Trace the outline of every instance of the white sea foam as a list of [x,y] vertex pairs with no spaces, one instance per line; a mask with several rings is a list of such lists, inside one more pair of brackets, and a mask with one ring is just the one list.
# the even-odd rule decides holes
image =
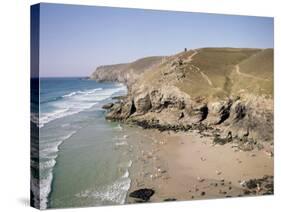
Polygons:
[[[54,120],[75,114],[91,108],[100,101],[104,100],[121,91],[126,90],[125,86],[119,86],[118,88],[106,89],[98,88],[89,90],[72,92],[61,97],[56,100],[45,103],[47,107],[53,109],[48,112],[40,112],[39,127],[41,128],[46,124]],[[71,131],[65,136],[59,138],[48,140],[40,140],[40,162],[39,164],[40,173],[44,173],[40,180],[36,180],[32,181],[32,188],[34,195],[35,193],[34,201],[40,209],[46,209],[48,204],[48,196],[51,191],[51,187],[53,176],[53,168],[56,164],[56,158],[61,144],[75,133],[75,131]],[[130,186],[130,180],[126,171],[122,177],[111,185],[103,187],[99,190],[100,194],[94,191],[86,190],[80,193],[81,198],[89,196],[97,198],[100,195],[101,199],[118,203],[124,203],[126,195],[126,193]],[[67,129],[68,125],[64,125],[64,128]],[[33,163],[34,166],[38,166],[38,164]]]
[[31,189],[34,195],[34,200],[33,198],[34,204],[34,205],[36,208],[45,209],[47,208],[48,199],[47,198],[51,190],[51,184],[53,177],[52,172],[50,172],[45,178],[41,178],[40,180],[31,176]]
[[54,141],[48,141],[41,144],[40,145],[40,158],[45,159],[55,159],[57,156],[57,152],[59,151],[59,147],[63,142],[64,141],[71,137],[72,135],[76,133],[76,131],[71,131],[73,132],[70,132],[66,135],[61,137]]
[[127,191],[129,190],[131,182],[130,178],[128,178],[129,174],[128,176],[127,171],[123,176],[111,184],[106,186],[103,186],[94,190],[95,191],[91,190],[88,189],[77,194],[75,196],[79,198],[92,198],[97,199],[100,201],[111,202],[117,204],[124,204],[126,199]]
[[49,160],[48,160],[44,162],[40,162],[40,169],[44,169],[53,168],[55,165],[56,164],[56,160],[55,159],[51,159]]
[[30,115],[30,119],[32,123],[34,123],[38,128],[39,126],[39,114],[37,113],[31,113]]
[[39,180],[36,178],[32,176],[31,177],[31,181],[30,185],[32,193],[34,194],[33,201],[34,201],[34,205],[36,208],[40,208],[40,195]]
[[[42,144],[40,144],[40,162],[39,166],[40,170],[40,174],[43,171],[47,171],[47,175],[46,176],[41,178],[39,186],[40,186],[40,193],[35,194],[36,197],[37,195],[37,199],[35,198],[38,203],[35,204],[40,204],[40,209],[46,209],[47,207],[48,200],[48,196],[51,190],[51,185],[53,177],[52,170],[56,163],[57,152],[59,151],[59,147],[64,141],[72,136],[77,131],[73,131],[71,132],[70,132],[66,135],[59,138],[58,140],[54,141],[46,141]],[[35,179],[33,189],[34,191],[38,187],[38,183]],[[40,201],[38,198],[40,195]]]
[[117,125],[114,129],[121,131],[124,129],[122,127],[119,123],[118,126]]
[[132,160],[128,160],[130,161],[125,161],[119,164],[119,167],[123,168],[127,168],[127,169],[131,167],[132,165]]
[[69,97],[73,96],[77,94],[77,92],[72,92],[70,93],[62,96],[65,97]]
[[48,196],[51,190],[51,184],[53,177],[53,176],[52,172],[49,172],[48,176],[46,178],[40,179],[40,209],[46,209],[47,207],[48,200]]
[[54,109],[50,112],[41,112],[40,115],[39,127],[41,128],[42,127],[46,124],[54,120],[68,116],[76,114],[85,110],[89,109],[95,105],[100,101],[104,100],[110,97],[116,93],[121,91],[125,91],[127,89],[123,86],[118,86],[120,87],[107,89],[98,88],[89,90],[72,92],[63,96],[63,98],[61,98],[56,101],[49,102],[48,105]]
[[104,89],[101,88],[98,88],[89,90],[85,91],[78,91],[72,92],[68,94],[61,96],[65,98],[70,97],[77,95],[81,94],[80,95],[86,94],[84,95],[89,95],[95,93],[96,91],[100,91]]
[[96,188],[92,189],[87,189],[75,195],[78,198],[92,198],[100,200],[98,201],[102,201],[109,202],[119,204],[124,204],[126,199],[126,196],[131,184],[131,180],[129,177],[129,167],[131,167],[132,163],[131,159],[127,162],[122,163],[118,166],[126,169],[124,169],[124,174],[118,179],[111,184]]
[[128,178],[129,176],[129,172],[127,168],[126,170],[122,177],[120,178]]
[[127,145],[129,144],[125,141],[123,141],[115,143],[116,146],[122,146]]

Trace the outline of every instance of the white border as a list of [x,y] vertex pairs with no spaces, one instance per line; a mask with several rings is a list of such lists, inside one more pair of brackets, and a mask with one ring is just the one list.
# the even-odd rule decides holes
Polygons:
[[[36,210],[28,207],[29,185],[29,75],[29,5],[40,2],[33,0],[3,0],[1,3],[0,22],[1,20],[0,45],[1,52],[0,87],[1,107],[0,158],[1,164],[0,211],[29,211]],[[55,1],[49,0],[50,3],[65,3],[91,5],[110,6],[133,8],[140,8],[185,11],[231,14],[265,16],[275,16],[275,165],[275,195],[271,197],[241,198],[218,200],[212,200],[148,204],[108,207],[97,207],[93,210],[100,212],[108,212],[117,211],[128,212],[133,210],[137,212],[145,210],[152,211],[158,210],[167,211],[226,211],[230,212],[235,211],[276,211],[281,200],[280,195],[280,137],[280,85],[279,80],[281,80],[280,74],[280,41],[281,37],[280,32],[280,5],[278,0],[266,0],[261,1],[255,0],[156,0],[64,0],[59,0]],[[92,211],[93,207],[83,209],[65,209],[68,211]]]

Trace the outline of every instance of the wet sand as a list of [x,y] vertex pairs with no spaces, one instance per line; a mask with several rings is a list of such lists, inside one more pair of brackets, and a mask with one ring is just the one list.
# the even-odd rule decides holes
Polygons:
[[[152,188],[156,193],[150,198],[150,202],[157,202],[175,200],[205,199],[231,197],[245,196],[245,190],[242,186],[243,181],[256,178],[261,178],[265,175],[273,175],[273,157],[268,156],[264,150],[242,151],[236,149],[232,143],[221,145],[213,145],[212,141],[212,137],[203,137],[199,134],[195,132],[177,132],[160,132],[157,130],[144,130],[140,129],[138,133],[144,138],[133,143],[135,156],[132,167],[130,169],[130,177],[132,180],[129,193],[138,189],[145,188]],[[135,200],[127,195],[126,203],[134,203]]]

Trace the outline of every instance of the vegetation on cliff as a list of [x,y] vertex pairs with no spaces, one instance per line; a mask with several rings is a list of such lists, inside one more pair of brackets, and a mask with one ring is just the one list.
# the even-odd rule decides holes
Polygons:
[[211,134],[214,138],[214,143],[230,142],[235,141],[243,147],[261,146],[265,142],[270,143],[273,139],[273,49],[225,48],[204,48],[181,52],[175,55],[164,57],[153,57],[141,59],[132,63],[99,67],[93,74],[91,78],[101,81],[116,81],[124,83],[129,87],[128,95],[120,101],[113,104],[108,110],[106,118],[137,124],[145,128],[157,128],[163,130],[184,130],[197,129],[200,133]]

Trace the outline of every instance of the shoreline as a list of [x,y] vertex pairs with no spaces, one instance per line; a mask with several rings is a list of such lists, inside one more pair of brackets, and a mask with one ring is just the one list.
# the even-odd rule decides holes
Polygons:
[[[264,150],[257,150],[247,151],[237,150],[232,144],[218,145],[213,145],[211,137],[204,137],[196,132],[181,132],[165,131],[161,132],[154,129],[141,129],[147,138],[151,138],[153,142],[143,140],[137,144],[136,156],[129,170],[131,180],[131,184],[127,194],[125,204],[129,203],[143,202],[130,196],[130,193],[139,189],[147,188],[155,190],[155,194],[150,198],[149,202],[175,201],[175,200],[210,199],[229,197],[236,197],[257,195],[272,194],[264,188],[256,192],[256,188],[250,190],[245,184],[246,182],[255,179],[261,179],[265,176],[273,176],[273,157],[267,155]],[[273,178],[272,182],[266,178],[264,181],[267,187],[273,186]]]

